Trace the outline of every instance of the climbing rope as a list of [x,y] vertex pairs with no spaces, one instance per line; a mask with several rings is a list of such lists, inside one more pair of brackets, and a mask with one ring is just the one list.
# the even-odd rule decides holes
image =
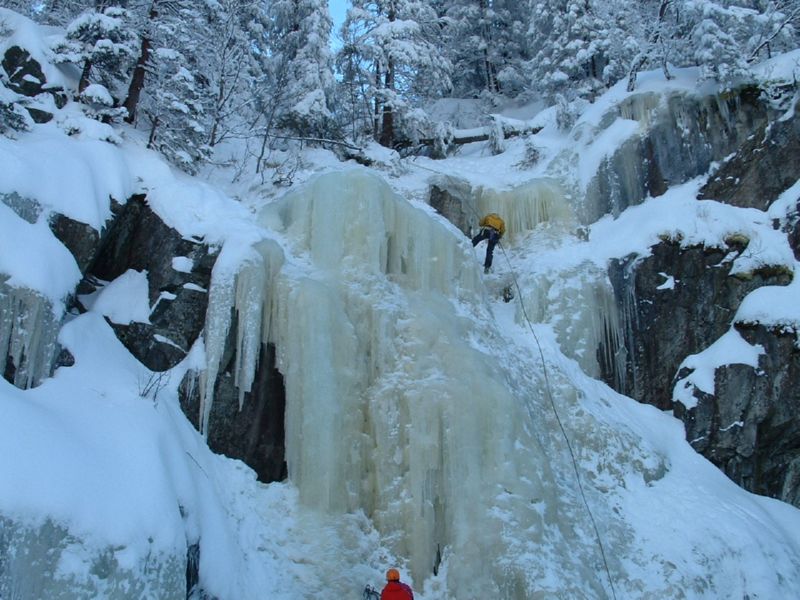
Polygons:
[[526,310],[521,289],[510,259],[503,245],[498,241],[499,246],[508,265],[517,293],[524,318],[537,346],[542,365],[546,391],[551,407],[569,452],[581,497],[592,524],[613,598],[616,600],[616,593],[609,567],[603,542],[594,516],[586,497],[576,457],[569,438],[561,419],[554,400],[543,350]]
[[[577,460],[568,435],[561,419],[554,400],[543,350],[527,312],[518,280],[510,259],[502,243],[498,240],[497,244],[500,248],[507,263],[515,286],[524,318],[537,346],[541,361],[547,396],[559,427],[569,452],[580,494],[594,531],[613,599],[617,600],[616,592],[608,563],[604,545],[594,516],[587,499],[584,489]],[[468,207],[479,221],[480,216],[472,205],[468,203],[461,203]],[[437,171],[412,162],[415,167],[439,174],[444,174]]]

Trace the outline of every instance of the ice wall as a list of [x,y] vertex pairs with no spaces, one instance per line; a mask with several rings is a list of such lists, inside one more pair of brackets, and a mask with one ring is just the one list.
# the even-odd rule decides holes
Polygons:
[[58,600],[73,600],[77,598],[102,598],[106,600],[123,600],[133,598],[157,598],[161,600],[183,600],[186,596],[186,556],[168,555],[154,551],[139,561],[131,559],[127,547],[94,546],[85,539],[72,534],[65,528],[50,521],[23,523],[0,515],[0,598],[11,600],[37,599]]
[[[425,208],[411,205],[373,175],[358,171],[325,175],[263,210],[260,222],[280,234],[280,241],[262,244],[260,261],[254,258],[240,271],[234,289],[212,289],[207,340],[209,364],[204,399],[207,414],[220,350],[214,348],[235,321],[240,349],[255,347],[254,330],[277,347],[277,365],[285,377],[288,474],[306,507],[330,515],[363,511],[370,518],[395,556],[402,558],[418,587],[432,575],[440,551],[448,593],[457,598],[531,598],[550,589],[603,597],[603,582],[597,571],[597,547],[586,540],[589,529],[568,470],[563,443],[554,433],[556,427],[545,410],[541,373],[531,372],[529,356],[509,365],[507,344],[494,328],[476,261],[466,237]],[[244,358],[237,373],[246,389],[253,369]],[[536,215],[522,210],[508,219],[513,227]],[[577,403],[574,389],[557,402]],[[342,587],[340,595],[352,594],[355,590]]]
[[539,224],[556,222],[565,223],[574,223],[574,218],[571,208],[565,198],[565,194],[560,184],[553,178],[539,178],[514,187],[501,190],[482,186],[474,186],[467,181],[458,177],[440,175],[431,179],[431,193],[430,204],[441,214],[469,236],[477,230],[478,221],[485,215],[492,212],[500,214],[506,223],[507,231],[506,240],[512,239],[520,233],[532,230]]
[[522,325],[526,317],[537,323],[551,323],[556,333],[560,348],[568,356],[576,360],[586,374],[601,380],[604,372],[613,373],[618,381],[624,381],[626,365],[625,347],[622,341],[623,329],[615,296],[606,270],[587,260],[573,268],[555,272],[545,271],[531,275],[521,274],[524,292],[523,302],[516,304],[516,321]]
[[61,320],[55,313],[51,302],[39,293],[31,289],[14,287],[7,284],[7,279],[0,274],[0,356],[5,356],[5,364],[1,365],[3,376],[20,388],[26,389],[37,385],[51,373],[58,350],[58,345],[56,341]]
[[506,225],[506,240],[512,240],[517,234],[531,230],[541,223],[555,223],[570,224],[574,222],[574,215],[562,188],[555,180],[544,178],[534,180],[507,190],[497,190],[490,188],[479,188],[475,195],[476,214],[482,216],[493,211],[501,215]]

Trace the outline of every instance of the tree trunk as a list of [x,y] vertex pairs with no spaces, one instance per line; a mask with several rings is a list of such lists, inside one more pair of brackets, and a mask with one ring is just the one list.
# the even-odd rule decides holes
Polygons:
[[[145,82],[146,69],[150,59],[151,45],[151,40],[146,32],[142,36],[140,55],[135,66],[129,88],[127,97],[123,104],[128,113],[124,120],[129,123],[133,123],[135,120],[137,108]],[[152,3],[148,17],[149,21],[155,20],[158,15],[156,8],[156,2]]]
[[[395,69],[394,60],[390,54],[387,61],[387,66],[384,83],[384,87],[389,93],[390,97],[388,102],[384,99],[382,111],[382,120],[381,133],[379,142],[383,147],[392,148],[394,141],[394,125],[393,100],[391,97],[394,91],[395,75]],[[396,21],[396,15],[394,2],[390,2],[388,15],[387,16],[390,23]]]
[[[381,134],[379,142],[383,147],[392,148],[394,141],[394,118],[393,107],[391,103],[384,102],[383,106]],[[394,91],[394,63],[390,58],[387,68],[385,83],[385,88],[390,91]]]
[[92,67],[92,61],[86,58],[84,64],[79,82],[78,89],[78,93],[81,94],[88,86],[90,82],[89,78],[91,73]]

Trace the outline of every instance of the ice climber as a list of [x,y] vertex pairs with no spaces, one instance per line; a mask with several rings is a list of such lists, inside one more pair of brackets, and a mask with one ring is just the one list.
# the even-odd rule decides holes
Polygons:
[[480,231],[472,240],[473,247],[484,240],[488,240],[484,264],[484,273],[489,273],[492,265],[494,248],[505,232],[505,224],[502,218],[498,215],[494,213],[489,213],[479,221]]
[[398,570],[394,568],[390,568],[386,574],[387,583],[380,596],[381,600],[414,600],[413,590],[407,584],[400,582],[400,575]]

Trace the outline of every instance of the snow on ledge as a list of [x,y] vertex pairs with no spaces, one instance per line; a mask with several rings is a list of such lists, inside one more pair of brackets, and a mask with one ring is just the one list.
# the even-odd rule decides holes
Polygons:
[[697,400],[693,393],[695,388],[706,394],[715,394],[715,371],[722,366],[732,364],[742,364],[757,368],[759,356],[764,353],[764,348],[760,345],[752,345],[746,342],[736,330],[732,328],[705,350],[697,354],[688,356],[680,365],[678,371],[687,368],[693,370],[690,374],[677,382],[673,391],[673,401],[679,402],[689,409],[697,407]]
[[734,322],[743,323],[760,324],[764,326],[798,331],[800,327],[800,274],[800,267],[795,265],[792,283],[786,286],[766,286],[758,288],[746,296],[739,307]]

